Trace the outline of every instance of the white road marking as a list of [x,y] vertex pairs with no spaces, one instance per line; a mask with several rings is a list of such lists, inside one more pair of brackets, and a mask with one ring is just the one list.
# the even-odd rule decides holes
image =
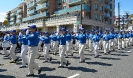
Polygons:
[[69,77],[66,78],[74,78],[78,76],[79,75],[81,74],[76,74],[74,75],[73,75]]

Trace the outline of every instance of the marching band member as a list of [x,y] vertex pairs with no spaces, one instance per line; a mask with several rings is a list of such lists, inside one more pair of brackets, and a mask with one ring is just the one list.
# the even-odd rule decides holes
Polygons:
[[70,55],[73,56],[73,54],[71,50],[72,45],[71,41],[72,39],[72,35],[70,34],[70,30],[67,30],[66,33],[67,33],[66,36],[66,59],[68,57],[68,53],[72,54]]
[[13,60],[9,63],[16,63],[18,59],[18,58],[15,54],[15,50],[17,46],[17,39],[16,34],[16,30],[11,30],[11,33],[9,39],[11,43],[10,52],[9,52],[12,59]]
[[129,45],[129,37],[130,39],[129,31],[126,31],[126,35],[125,33],[126,37],[125,35],[126,41],[126,46],[128,49]]
[[109,53],[109,42],[110,38],[109,31],[107,29],[105,33],[103,36],[103,42],[104,54],[107,55],[105,54]]
[[[40,40],[39,41],[38,48],[39,52],[43,51],[42,50],[42,46],[41,48],[42,42],[41,40]],[[39,38],[40,39],[41,35],[42,36],[40,32],[38,32],[38,34]]]
[[103,46],[102,41],[103,43],[103,34],[101,28],[99,31],[100,42],[99,40],[99,47],[98,48],[102,50]]
[[109,46],[109,51],[111,51],[111,46],[114,52],[115,49],[114,40],[114,31],[112,29],[110,33],[109,36],[110,34]]
[[21,31],[22,35],[21,33],[18,38],[22,45],[21,48],[21,54],[22,62],[22,66],[19,68],[23,68],[28,67],[26,65],[28,62],[28,58],[27,60],[26,54],[28,50],[28,40],[26,38],[26,33],[27,29],[22,29]]
[[[6,44],[8,44],[9,38],[8,31],[5,31],[4,40],[3,41],[3,45]],[[7,46],[3,46],[3,50],[5,55],[4,57],[8,57],[10,55],[7,51],[7,47],[9,46],[5,45]]]
[[93,44],[94,46],[93,41],[92,39],[94,35],[94,30],[93,29],[89,35],[89,48],[91,52],[94,50],[94,49]]
[[44,51],[44,55],[45,61],[42,63],[48,62],[48,58],[50,62],[52,59],[52,58],[48,53],[50,49],[50,44],[51,38],[50,40],[49,33],[48,32],[44,32],[44,35],[41,39],[44,44],[44,49],[43,47]]
[[28,61],[29,59],[28,64],[29,73],[25,76],[29,77],[30,76],[34,76],[34,72],[33,69],[34,69],[38,70],[38,74],[40,74],[42,70],[41,67],[38,66],[35,61],[35,58],[37,54],[38,50],[38,45],[39,41],[38,34],[36,32],[36,28],[37,30],[36,25],[27,26],[29,27],[29,32],[26,33],[26,38],[28,41],[28,47],[29,45],[28,50],[28,55],[29,58]]
[[126,42],[125,38],[126,36],[125,31],[122,31],[122,49],[126,48]]
[[97,29],[95,32],[95,34],[92,38],[92,39],[94,43],[94,54],[95,54],[94,58],[95,58],[99,57],[98,50],[100,38],[98,31]]
[[118,50],[120,50],[122,46],[122,37],[123,39],[122,31],[120,31],[117,38],[118,40]]
[[133,47],[133,29],[131,32],[131,44]]
[[84,51],[86,42],[86,38],[85,29],[83,28],[80,29],[81,32],[78,37],[79,41],[79,50],[80,62],[78,63],[84,63],[85,62]]
[[67,67],[69,65],[69,61],[66,60],[64,56],[66,49],[66,36],[65,32],[66,34],[66,29],[65,28],[61,28],[61,33],[58,37],[59,43],[59,48],[60,62],[61,62],[59,66],[57,67],[62,68],[64,67],[64,63],[65,63]]
[[89,32],[90,31],[86,30],[86,43],[85,48],[88,49],[89,47]]
[[78,37],[80,32],[78,30],[75,36],[76,37],[75,40],[76,40],[75,49],[77,52],[79,49],[79,41],[77,37]]
[[52,42],[53,40],[53,46],[52,44],[54,52],[53,55],[56,55],[57,54],[58,42],[56,32],[53,32],[51,38]]

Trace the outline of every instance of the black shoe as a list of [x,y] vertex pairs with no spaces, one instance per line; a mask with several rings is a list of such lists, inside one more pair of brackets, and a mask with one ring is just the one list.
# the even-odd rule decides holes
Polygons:
[[40,74],[42,70],[42,69],[41,67],[38,71],[38,74]]
[[73,56],[73,54],[70,55]]
[[68,56],[64,57],[67,58],[68,58]]
[[64,68],[64,66],[58,66],[58,68]]
[[85,60],[81,61],[78,63],[85,63]]
[[70,64],[69,61],[67,61],[66,66],[68,66]]
[[15,61],[11,61],[10,63],[17,63]]
[[17,59],[13,60],[15,61],[15,63],[19,60],[18,56]]
[[43,63],[49,62],[47,61],[43,61]]
[[35,75],[33,74],[30,74],[26,75],[26,77],[33,77]]
[[52,61],[52,57],[50,57],[49,61],[51,62]]
[[98,58],[100,56],[98,55],[93,58]]
[[4,57],[8,57],[10,54],[9,55],[5,55]]
[[27,68],[27,66],[21,66],[18,68]]
[[107,55],[107,53],[104,53],[104,55]]

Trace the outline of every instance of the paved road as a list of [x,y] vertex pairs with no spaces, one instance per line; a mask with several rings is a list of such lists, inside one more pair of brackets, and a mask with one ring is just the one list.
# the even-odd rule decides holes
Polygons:
[[[59,62],[59,55],[55,56],[51,54],[51,55],[53,58],[52,62],[50,63],[42,63],[44,59],[42,56],[39,61],[37,58],[36,61],[42,68],[43,66],[43,70],[41,74],[42,75],[37,75],[37,71],[35,71],[35,74],[36,76],[32,78],[67,78],[133,78],[133,54],[131,51],[129,54],[128,50],[132,49],[130,48],[127,49],[113,52],[112,53],[108,55],[103,55],[103,51],[100,51],[100,55],[102,55],[98,58],[94,58],[94,56],[92,52],[85,51],[86,63],[79,63],[79,61],[78,52],[74,52],[74,57],[72,58],[67,58],[70,62],[72,64],[67,67],[63,68],[58,68]],[[27,68],[21,69],[19,67],[21,64],[20,60],[17,64],[10,64],[9,61],[11,60],[4,58],[6,59],[3,59],[3,55],[0,55],[0,64],[3,64],[0,67],[0,78],[25,78],[25,76],[28,72],[28,70]],[[21,53],[17,53],[18,57],[20,54]],[[42,54],[42,52],[38,52],[41,54]],[[2,51],[0,51],[0,52],[4,52]]]

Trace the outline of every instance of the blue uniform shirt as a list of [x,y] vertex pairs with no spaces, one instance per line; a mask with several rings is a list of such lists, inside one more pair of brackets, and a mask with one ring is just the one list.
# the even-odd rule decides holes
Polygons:
[[40,39],[45,43],[43,44],[49,44],[51,39],[50,38],[49,36],[44,36]]
[[13,35],[9,37],[9,41],[10,40],[12,44],[17,44],[17,39],[16,35]]
[[[118,37],[116,38],[121,38],[119,39],[123,38],[123,35],[122,34],[118,34]],[[125,35],[125,37],[126,37],[126,36]]]
[[67,35],[63,34],[59,36],[59,39],[60,45],[66,45],[66,36]]
[[71,34],[67,34],[66,37],[66,41],[71,41],[72,37],[72,35]]
[[110,35],[108,34],[104,34],[103,37],[104,41],[109,41],[110,39]]
[[93,39],[94,42],[99,42],[100,40],[100,36],[97,34],[95,34],[92,39]]
[[108,34],[110,35],[110,39],[114,39],[114,36],[116,36],[112,33]]
[[5,35],[4,37],[4,41],[9,41],[9,36]]
[[20,43],[24,45],[28,45],[28,40],[26,39],[26,35],[20,35],[19,38]]
[[38,46],[39,40],[38,35],[35,31],[34,33],[32,33],[26,36],[26,37],[28,41],[28,45],[31,46]]
[[57,36],[53,35],[52,34],[51,38],[53,41],[57,41]]
[[86,43],[86,34],[79,34],[78,38],[80,43],[82,44]]

